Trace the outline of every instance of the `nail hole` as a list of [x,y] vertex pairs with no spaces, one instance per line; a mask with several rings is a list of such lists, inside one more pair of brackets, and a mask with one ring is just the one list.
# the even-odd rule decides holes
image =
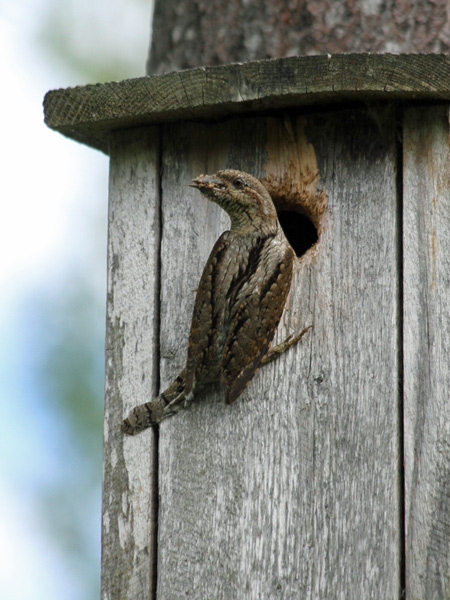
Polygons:
[[297,211],[289,210],[279,210],[278,215],[279,221],[288,240],[298,257],[303,256],[318,240],[318,233],[316,228],[312,221],[304,214]]

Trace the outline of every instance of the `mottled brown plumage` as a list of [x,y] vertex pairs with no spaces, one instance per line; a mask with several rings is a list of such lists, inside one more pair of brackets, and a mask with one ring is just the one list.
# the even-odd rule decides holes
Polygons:
[[152,401],[136,407],[122,424],[122,432],[133,434],[161,421],[192,402],[195,397],[208,383],[220,382],[227,404],[234,402],[254,375],[259,366],[275,357],[301,338],[305,331],[295,338],[288,340],[268,354],[270,345],[282,314],[290,286],[295,255],[282,230],[271,198],[265,187],[255,178],[243,172],[223,169],[212,176],[199,176],[191,184],[226,211],[231,218],[231,230],[223,233],[216,243],[205,266],[197,292],[189,339],[186,367],[166,390]]

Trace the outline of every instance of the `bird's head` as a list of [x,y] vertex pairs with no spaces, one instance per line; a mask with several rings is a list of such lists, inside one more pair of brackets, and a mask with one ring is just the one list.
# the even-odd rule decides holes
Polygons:
[[276,231],[278,225],[277,214],[271,198],[267,190],[259,180],[248,174],[240,171],[228,169],[219,171],[214,175],[210,176],[202,175],[194,179],[191,186],[196,188],[226,211],[231,218],[231,230],[240,233],[249,233],[262,230],[266,232]]

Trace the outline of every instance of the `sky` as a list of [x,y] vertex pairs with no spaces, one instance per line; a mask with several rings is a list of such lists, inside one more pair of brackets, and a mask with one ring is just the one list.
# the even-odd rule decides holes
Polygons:
[[[37,42],[40,20],[48,18],[51,0],[1,0],[0,5],[0,70],[2,78],[0,156],[0,191],[1,207],[0,230],[0,418],[3,427],[0,436],[0,599],[11,600],[85,599],[86,590],[64,554],[64,545],[48,534],[33,502],[37,492],[66,474],[59,453],[68,428],[56,412],[50,411],[43,399],[45,392],[31,375],[30,357],[37,349],[30,347],[31,334],[41,327],[39,310],[35,310],[41,296],[58,291],[73,265],[90,271],[86,275],[103,314],[106,277],[106,228],[108,173],[108,158],[100,153],[69,140],[45,127],[42,110],[43,95],[50,89],[86,83],[77,79],[72,68],[65,68],[63,59],[50,61]],[[78,30],[77,39],[81,47],[95,48],[95,44],[101,44],[100,52],[113,46],[131,15],[136,24],[122,41],[127,48],[131,46],[136,66],[130,77],[144,74],[148,43],[151,2],[141,4],[137,12],[125,1],[83,0],[78,3],[62,0],[60,4],[79,11],[78,21],[73,22],[73,13],[67,11],[68,26]],[[94,499],[81,509],[100,571],[100,480]],[[92,232],[100,225],[103,230],[96,240],[92,240]],[[102,11],[113,6],[106,21],[101,19]],[[85,27],[82,11],[91,24]],[[104,30],[99,30],[99,23],[104,23]]]

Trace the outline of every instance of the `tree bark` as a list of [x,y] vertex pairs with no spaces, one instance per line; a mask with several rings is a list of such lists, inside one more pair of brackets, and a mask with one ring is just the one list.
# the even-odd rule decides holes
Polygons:
[[202,66],[206,66],[260,59],[302,55],[373,52],[444,53],[450,50],[450,15],[447,1],[421,2],[417,0],[396,0],[355,2],[351,0],[254,0],[250,2],[231,0],[155,0],[152,43],[147,69],[148,74],[160,73]]

